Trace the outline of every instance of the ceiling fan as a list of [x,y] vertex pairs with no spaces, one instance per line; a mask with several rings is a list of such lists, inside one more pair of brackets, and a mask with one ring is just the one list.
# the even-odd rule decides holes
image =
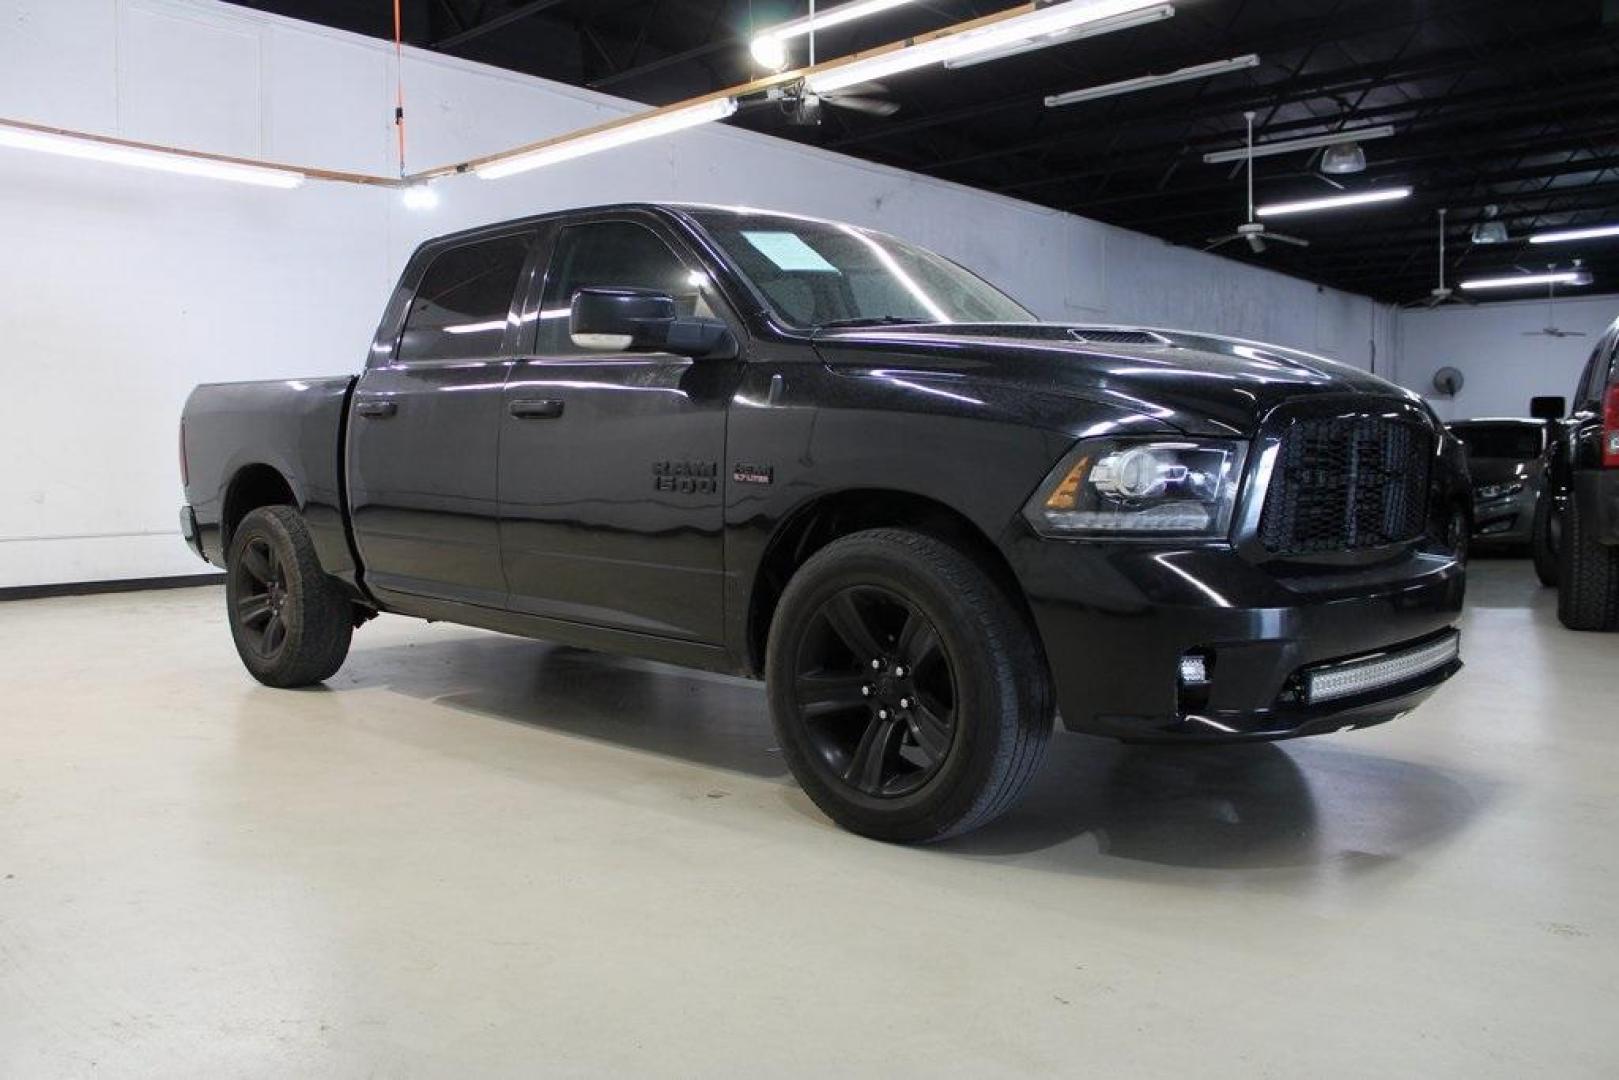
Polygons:
[[[1546,336],[1559,339],[1574,337],[1583,337],[1588,336],[1585,332],[1565,330],[1557,326],[1555,314],[1555,296],[1556,282],[1548,284],[1548,325],[1542,329],[1523,332],[1523,336]],[[1581,272],[1583,268],[1583,261],[1577,258],[1574,262],[1574,272]]]
[[1253,253],[1260,254],[1267,250],[1267,241],[1275,241],[1302,247],[1309,247],[1308,240],[1269,230],[1256,218],[1254,195],[1254,139],[1253,124],[1256,113],[1249,111],[1244,114],[1247,126],[1246,155],[1245,153],[1248,218],[1246,222],[1238,226],[1235,232],[1211,239],[1203,250],[1211,251],[1233,242],[1245,241]]
[[881,118],[893,116],[900,110],[900,104],[888,96],[888,88],[880,83],[868,83],[859,87],[819,94],[809,91],[801,79],[791,84],[770,88],[757,94],[737,99],[739,107],[748,108],[776,105],[791,124],[802,126],[815,126],[821,123],[823,106],[841,108]]
[[1446,286],[1445,269],[1445,225],[1448,209],[1442,207],[1438,212],[1439,223],[1438,236],[1438,286],[1425,297],[1401,306],[1406,309],[1421,308],[1433,309],[1448,303],[1464,303],[1475,307],[1478,302],[1461,291]]

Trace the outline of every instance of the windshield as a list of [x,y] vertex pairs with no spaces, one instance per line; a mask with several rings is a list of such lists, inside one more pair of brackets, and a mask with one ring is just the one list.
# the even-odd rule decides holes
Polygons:
[[1452,431],[1465,445],[1471,457],[1483,459],[1531,460],[1537,458],[1542,450],[1542,429],[1537,426],[1513,424],[1469,424],[1453,426]]
[[1034,315],[995,287],[947,259],[884,234],[845,225],[808,221],[784,216],[718,210],[697,212],[693,215],[785,323],[798,328],[905,323],[1036,322]]

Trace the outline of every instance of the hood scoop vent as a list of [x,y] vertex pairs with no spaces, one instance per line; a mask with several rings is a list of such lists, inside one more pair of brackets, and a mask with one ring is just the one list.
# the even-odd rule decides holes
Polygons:
[[1080,343],[1097,344],[1118,344],[1156,346],[1164,346],[1172,344],[1167,337],[1150,331],[1112,328],[1102,328],[1079,327],[1067,329],[1069,336]]

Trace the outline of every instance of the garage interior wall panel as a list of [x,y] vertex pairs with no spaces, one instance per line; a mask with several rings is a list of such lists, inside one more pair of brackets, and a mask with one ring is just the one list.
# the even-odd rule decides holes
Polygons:
[[[1562,330],[1584,332],[1584,337],[1554,337],[1536,333],[1554,318],[1545,299],[1495,303],[1476,307],[1449,305],[1430,311],[1402,312],[1399,318],[1400,349],[1397,376],[1401,383],[1425,394],[1443,419],[1526,415],[1531,397],[1546,395],[1571,397],[1577,380],[1598,338],[1619,314],[1619,294],[1557,300],[1554,319]],[[1446,365],[1460,370],[1465,384],[1453,400],[1434,393],[1433,374]]]
[[[6,390],[0,397],[0,587],[205,572],[177,537],[176,417],[194,383],[329,374],[357,370],[391,284],[413,245],[436,233],[528,213],[621,199],[676,199],[751,205],[843,219],[884,229],[936,248],[1007,288],[1045,318],[1208,329],[1319,351],[1367,367],[1382,310],[1374,302],[1053,211],[739,130],[713,127],[492,183],[465,176],[441,184],[442,206],[428,214],[405,211],[391,192],[315,182],[289,193],[0,150],[0,334],[4,334]],[[206,0],[0,0],[0,116],[318,166],[393,174],[391,45]],[[621,115],[632,106],[601,95],[429,53],[406,51],[412,169],[508,148]]]

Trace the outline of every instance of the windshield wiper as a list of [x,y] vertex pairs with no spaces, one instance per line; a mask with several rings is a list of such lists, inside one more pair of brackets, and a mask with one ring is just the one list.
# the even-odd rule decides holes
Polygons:
[[851,328],[892,325],[919,325],[927,321],[918,318],[889,315],[880,316],[840,319],[815,324],[817,329],[841,328]]

